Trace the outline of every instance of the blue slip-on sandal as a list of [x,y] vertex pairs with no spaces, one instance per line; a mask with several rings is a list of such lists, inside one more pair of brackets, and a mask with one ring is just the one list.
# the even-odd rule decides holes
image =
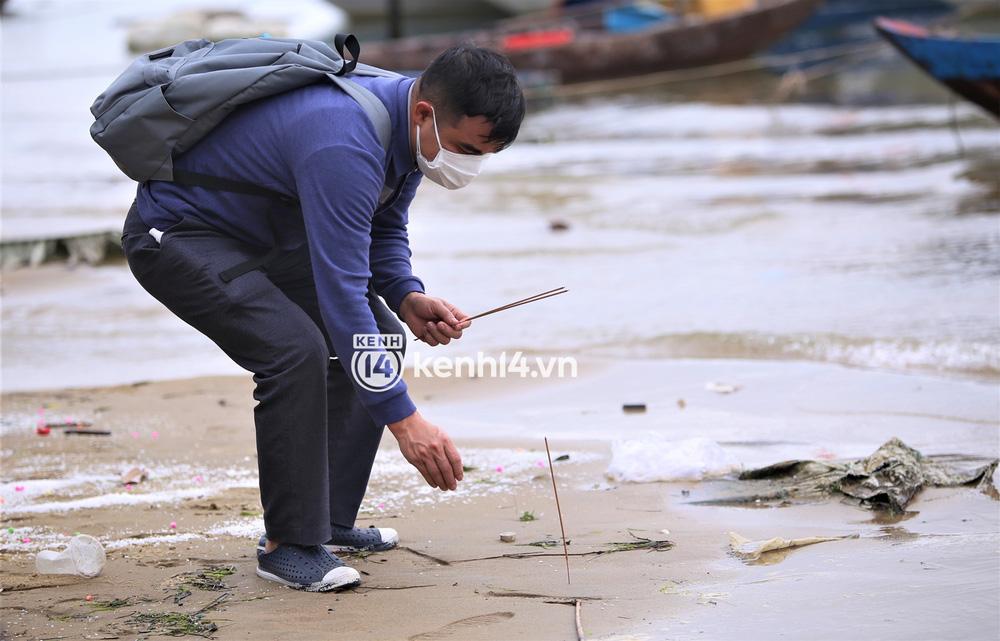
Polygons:
[[257,552],[258,566],[256,572],[259,577],[293,588],[313,592],[323,592],[348,588],[360,584],[360,574],[328,551],[321,545],[303,546],[292,544],[279,544],[278,548],[267,554],[260,547]]

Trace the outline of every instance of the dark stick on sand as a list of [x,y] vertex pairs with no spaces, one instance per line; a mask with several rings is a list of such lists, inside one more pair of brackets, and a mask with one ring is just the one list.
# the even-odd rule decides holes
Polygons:
[[565,532],[563,521],[554,472],[551,455],[548,442],[547,437],[544,438],[550,471],[560,524],[561,531],[564,550],[564,557],[566,566],[567,580],[569,585],[571,582],[570,577],[569,558]]

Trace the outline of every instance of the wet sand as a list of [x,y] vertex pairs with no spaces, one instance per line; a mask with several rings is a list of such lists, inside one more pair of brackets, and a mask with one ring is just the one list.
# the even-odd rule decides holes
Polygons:
[[[347,560],[364,574],[362,588],[335,594],[304,594],[263,581],[254,574],[254,542],[261,526],[248,378],[216,377],[103,388],[4,395],[2,553],[3,638],[166,638],[135,617],[147,613],[197,613],[218,626],[217,639],[576,639],[572,601],[579,598],[586,639],[764,639],[776,638],[995,639],[999,528],[997,502],[969,488],[923,491],[902,520],[880,521],[871,513],[836,501],[763,510],[691,504],[723,493],[725,482],[616,484],[604,478],[611,450],[607,440],[580,440],[547,416],[532,395],[543,394],[565,414],[571,402],[581,408],[569,422],[606,422],[606,437],[635,420],[681,435],[713,422],[730,423],[755,445],[732,446],[746,459],[753,450],[762,459],[819,447],[813,436],[833,423],[806,424],[796,447],[787,426],[799,418],[792,406],[839,399],[870,413],[867,431],[872,441],[909,424],[909,437],[984,455],[996,450],[996,407],[989,402],[993,387],[909,377],[910,387],[921,387],[925,405],[893,419],[888,394],[905,403],[905,395],[880,373],[851,370],[811,374],[815,385],[801,387],[795,402],[775,400],[759,364],[746,365],[739,378],[749,386],[734,395],[687,394],[687,409],[678,410],[670,390],[642,416],[595,412],[593,386],[613,399],[616,364],[586,366],[580,379],[538,386],[519,381],[413,380],[413,390],[429,415],[454,431],[470,470],[460,493],[433,492],[400,460],[390,436],[383,444],[359,524],[395,527],[401,534],[403,549]],[[75,531],[99,536],[109,550],[103,575],[93,579],[34,575],[33,551],[57,545]],[[610,550],[617,541],[668,540],[674,545],[662,551],[634,550],[571,557],[572,584],[567,585],[562,550],[500,543],[499,531],[515,531],[518,544],[560,538],[540,436],[548,430],[556,455],[569,452],[570,460],[555,464],[571,554]],[[860,538],[819,544],[748,565],[727,553],[728,531],[755,538],[858,534]],[[657,368],[664,380],[635,393],[650,401],[656,388],[685,387],[684,370],[692,380],[739,371],[735,363],[633,363],[630,369]],[[36,436],[33,424],[43,403],[48,420],[69,415],[113,432],[111,437]],[[218,590],[197,589],[184,575],[220,565],[235,568]],[[884,399],[870,407],[846,385],[823,385],[823,375],[866,387],[879,380]],[[119,487],[116,476],[137,463],[151,470],[151,478],[129,492]],[[780,440],[759,428],[782,418]],[[964,425],[966,433],[950,442],[945,430]],[[533,552],[555,556],[473,559]],[[846,412],[829,422],[858,423],[857,415]],[[786,374],[801,379],[804,369],[785,363]],[[531,511],[538,520],[521,522],[522,513]],[[502,431],[507,423],[521,423],[521,430]]]

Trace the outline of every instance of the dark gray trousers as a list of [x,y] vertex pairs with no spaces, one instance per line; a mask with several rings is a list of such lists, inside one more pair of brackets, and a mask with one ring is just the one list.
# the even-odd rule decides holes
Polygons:
[[[330,355],[335,355],[320,314],[307,247],[286,252],[262,269],[252,271],[224,283],[218,273],[260,255],[261,251],[188,217],[166,230],[159,244],[148,232],[133,203],[125,222],[122,240],[127,263],[139,283],[174,314],[212,340],[239,365],[253,373],[255,406],[254,413],[261,498],[267,537],[280,541],[308,545],[328,542],[331,524],[347,527],[353,526],[366,489],[384,426],[376,425],[363,407],[342,365]],[[368,299],[381,333],[404,334],[400,323],[370,289]]]

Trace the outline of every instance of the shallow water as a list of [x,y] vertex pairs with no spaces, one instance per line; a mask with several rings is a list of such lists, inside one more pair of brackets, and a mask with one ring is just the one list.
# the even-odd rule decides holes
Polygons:
[[[648,93],[598,97],[531,112],[517,144],[488,162],[484,176],[459,193],[424,186],[410,213],[414,268],[434,293],[448,298],[471,313],[560,284],[571,294],[482,320],[462,341],[432,355],[523,350],[548,353],[608,357],[797,360],[995,381],[1000,375],[1000,185],[1000,131],[971,107],[957,108],[960,135],[950,128],[952,113],[945,104],[859,108],[816,105],[728,105],[679,101]],[[60,264],[5,274],[3,321],[3,383],[6,390],[239,372],[216,348],[150,299],[120,264],[70,269]],[[63,74],[38,83],[26,77],[32,66],[15,55],[4,55],[3,237],[7,239],[118,229],[134,189],[88,136],[90,102],[127,59],[111,11],[86,13],[87,27],[116,37],[84,39],[100,63],[92,74]],[[4,22],[6,53],[35,33],[74,33],[66,16],[43,14]],[[50,65],[73,41],[52,43]],[[567,222],[568,231],[550,232],[549,221]]]

